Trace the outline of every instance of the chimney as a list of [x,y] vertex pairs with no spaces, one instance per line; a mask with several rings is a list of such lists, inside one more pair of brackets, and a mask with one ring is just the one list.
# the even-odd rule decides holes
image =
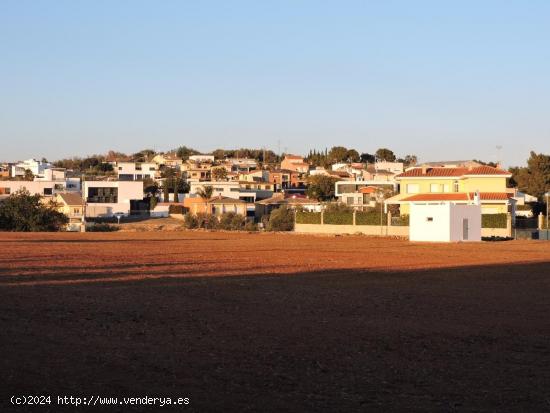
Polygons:
[[422,164],[422,175],[426,175],[427,174],[428,166],[424,164],[423,166]]
[[476,190],[474,194],[474,205],[480,205],[480,195],[479,190]]

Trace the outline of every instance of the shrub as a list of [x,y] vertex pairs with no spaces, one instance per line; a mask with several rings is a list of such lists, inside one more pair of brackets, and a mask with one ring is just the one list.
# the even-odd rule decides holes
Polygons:
[[400,215],[402,216],[392,217],[392,225],[397,226],[409,226],[410,224],[410,219],[409,215]]
[[240,230],[244,229],[245,223],[245,218],[243,215],[233,212],[229,212],[221,215],[219,221],[218,228],[226,230]]
[[325,213],[330,212],[351,213],[352,213],[354,209],[347,205],[340,202],[335,202],[337,203],[331,203],[327,204],[324,211]]
[[296,223],[305,224],[320,224],[321,222],[321,213],[311,212],[297,211],[296,214]]
[[211,214],[204,213],[200,213],[196,215],[197,222],[198,224],[198,228],[211,229],[216,229],[218,226],[218,221],[217,217]]
[[169,206],[169,214],[183,214],[184,212],[184,207],[181,205],[173,205],[173,204]]
[[507,224],[507,213],[501,213],[499,214],[482,214],[482,228],[506,228]]
[[258,225],[252,221],[250,220],[248,220],[245,224],[243,229],[246,231],[253,232],[258,231]]
[[197,217],[189,213],[187,213],[186,215],[185,213],[183,225],[186,229],[193,229],[198,228],[198,222]]
[[96,223],[94,224],[86,227],[86,231],[89,232],[111,232],[118,231],[120,227],[106,223]]
[[272,211],[269,218],[266,229],[269,231],[292,231],[294,228],[294,212],[285,206],[282,206]]

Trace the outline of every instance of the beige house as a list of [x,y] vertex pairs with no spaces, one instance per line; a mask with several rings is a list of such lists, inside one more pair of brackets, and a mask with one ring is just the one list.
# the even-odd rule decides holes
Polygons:
[[64,192],[62,193],[58,193],[54,196],[54,200],[57,205],[57,210],[67,216],[69,219],[66,229],[68,231],[80,231],[82,230],[84,214],[84,204],[83,199],[80,193],[70,193]]
[[284,169],[300,173],[308,173],[309,169],[309,164],[305,162],[303,156],[291,155],[286,155],[284,159],[281,162],[281,169]]
[[386,200],[386,205],[393,204],[400,204],[400,214],[409,214],[409,205],[413,202],[444,202],[467,203],[472,202],[475,193],[479,193],[480,197],[482,214],[492,214],[513,212],[515,203],[507,189],[507,180],[512,176],[509,172],[488,166],[470,167],[430,167],[425,165],[421,167],[412,168],[401,174],[396,176],[396,180],[401,188],[399,194]]

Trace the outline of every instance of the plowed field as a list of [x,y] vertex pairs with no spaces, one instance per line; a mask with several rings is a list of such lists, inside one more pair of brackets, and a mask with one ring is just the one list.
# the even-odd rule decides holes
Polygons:
[[[0,233],[0,411],[330,411],[542,411],[550,409],[550,242],[522,241],[468,244],[416,244],[401,240],[360,237],[319,237],[288,234],[248,234],[192,232],[152,232],[148,233],[31,234]],[[12,394],[139,397],[148,396],[190,397],[190,405],[174,407],[123,406],[117,410],[88,406],[13,406],[8,402]]]

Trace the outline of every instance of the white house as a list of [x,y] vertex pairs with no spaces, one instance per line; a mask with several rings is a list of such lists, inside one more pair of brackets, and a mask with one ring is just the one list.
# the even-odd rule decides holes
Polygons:
[[199,154],[201,155],[192,155],[188,157],[189,161],[201,163],[201,162],[208,163],[214,163],[215,158],[214,155],[205,155]]
[[117,173],[119,181],[140,181],[147,178],[154,179],[157,171],[158,171],[158,165],[153,162],[148,163],[132,162],[117,162],[115,169]]
[[55,194],[63,192],[80,192],[80,178],[68,178],[63,180],[57,180],[35,179],[34,181],[12,180],[0,181],[0,198],[8,196],[20,190],[26,190],[32,195],[37,194],[44,197],[53,197]]
[[392,173],[397,174],[403,173],[404,169],[404,164],[401,162],[392,162],[382,161],[379,161],[375,162],[374,167],[376,171],[388,171]]
[[16,164],[11,166],[11,177],[19,177],[25,175],[26,170],[30,170],[34,176],[42,176],[45,169],[51,168],[51,164],[47,162],[39,161],[33,158],[25,160]]
[[84,188],[82,193],[86,204],[86,217],[110,217],[118,213],[125,215],[129,215],[131,211],[137,209],[136,204],[138,202],[143,201],[143,182],[139,181],[84,181],[82,187]]
[[463,205],[447,202],[442,203],[412,203],[410,206],[410,226],[409,237],[410,241],[446,242],[475,241],[481,241],[481,207],[479,203],[475,204]]

